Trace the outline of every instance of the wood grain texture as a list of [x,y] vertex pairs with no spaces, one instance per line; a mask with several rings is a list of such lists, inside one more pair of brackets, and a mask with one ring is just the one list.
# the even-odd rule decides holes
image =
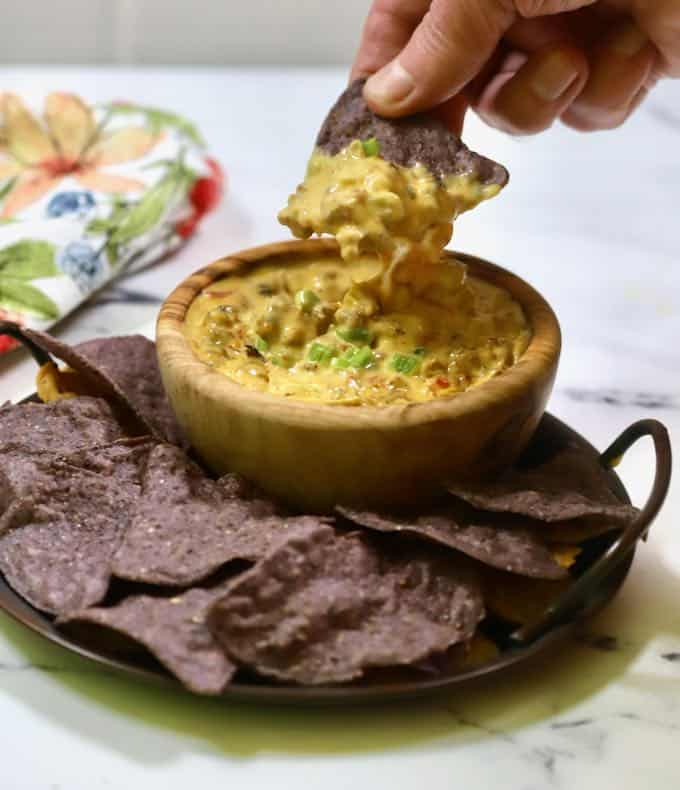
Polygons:
[[368,506],[383,506],[410,502],[436,494],[446,479],[482,477],[512,462],[528,441],[544,411],[556,373],[561,345],[559,324],[549,305],[532,287],[505,269],[468,255],[447,253],[467,263],[470,273],[509,291],[523,307],[534,336],[520,361],[496,377],[469,391],[431,401],[382,407],[333,405],[292,400],[246,389],[208,367],[194,355],[182,331],[187,308],[202,288],[235,270],[285,257],[338,256],[337,244],[328,238],[267,244],[220,259],[187,278],[171,293],[162,306],[157,323],[157,347],[163,380],[176,415],[201,458],[214,472],[237,471],[296,506],[325,511],[337,503]]

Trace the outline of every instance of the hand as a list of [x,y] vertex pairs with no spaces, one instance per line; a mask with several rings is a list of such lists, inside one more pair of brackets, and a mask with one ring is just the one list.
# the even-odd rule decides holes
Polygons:
[[515,134],[532,134],[549,128],[558,117],[569,126],[584,131],[615,128],[626,120],[661,76],[680,77],[680,0],[374,0],[365,25],[351,77],[370,75],[363,94],[373,110],[385,116],[394,117],[439,106],[451,125],[459,131],[466,107],[471,104],[487,123]]

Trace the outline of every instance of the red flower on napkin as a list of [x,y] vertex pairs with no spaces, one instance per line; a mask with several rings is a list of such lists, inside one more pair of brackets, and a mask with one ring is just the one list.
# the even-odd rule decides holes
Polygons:
[[194,183],[189,193],[189,199],[193,208],[193,212],[178,222],[175,227],[177,234],[183,238],[191,236],[195,231],[202,217],[207,213],[215,209],[219,203],[223,192],[225,179],[223,170],[217,161],[210,157],[206,157],[205,162],[212,175],[198,178]]

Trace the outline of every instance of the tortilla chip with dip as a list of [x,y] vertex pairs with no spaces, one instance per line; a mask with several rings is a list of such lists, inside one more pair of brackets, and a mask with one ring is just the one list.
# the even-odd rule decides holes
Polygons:
[[377,253],[395,263],[411,262],[420,267],[438,262],[443,248],[451,237],[453,220],[461,213],[496,195],[507,182],[509,173],[502,166],[471,152],[436,115],[422,113],[399,119],[381,118],[371,111],[363,97],[364,79],[355,81],[341,94],[322,125],[303,181],[278,217],[297,237],[306,238],[315,233],[329,233],[337,238],[343,259],[350,261],[365,253]]
[[386,118],[373,113],[363,98],[364,77],[352,82],[336,101],[323,123],[315,145],[329,155],[334,155],[346,148],[355,140],[375,140],[377,144],[376,154],[388,161],[403,167],[411,167],[419,164],[425,166],[433,175],[442,178],[452,175],[468,177],[484,186],[504,187],[508,181],[508,172],[502,165],[469,150],[459,137],[452,132],[441,119],[430,113],[419,113],[400,118]]

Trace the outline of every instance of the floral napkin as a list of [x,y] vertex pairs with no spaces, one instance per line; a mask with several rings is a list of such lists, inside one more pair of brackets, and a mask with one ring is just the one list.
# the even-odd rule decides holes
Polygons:
[[[204,143],[192,122],[172,112],[119,101],[92,108],[72,93],[51,93],[45,99],[41,115],[13,93],[0,93],[0,318],[38,329],[48,328],[83,302],[89,295],[126,270],[142,267],[174,251],[194,232],[202,216],[218,204],[224,184],[220,165],[205,154]],[[14,340],[0,335],[0,353],[12,347]]]

